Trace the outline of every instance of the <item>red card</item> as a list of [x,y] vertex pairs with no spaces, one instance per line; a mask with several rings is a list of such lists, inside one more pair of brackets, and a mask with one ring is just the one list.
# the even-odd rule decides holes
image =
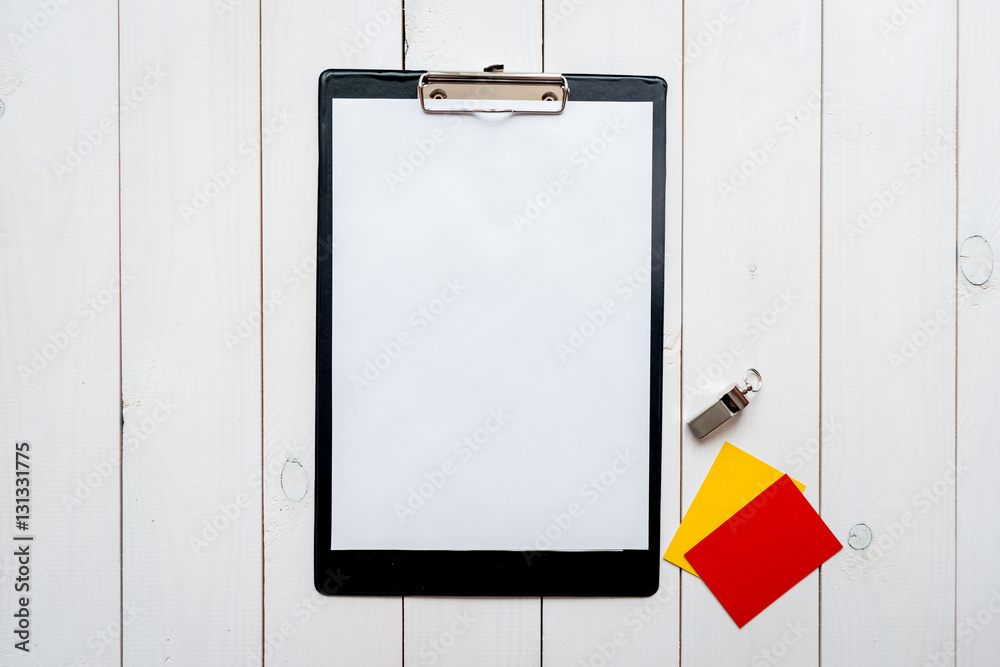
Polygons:
[[839,542],[788,476],[784,475],[685,554],[686,558],[740,628],[842,548]]

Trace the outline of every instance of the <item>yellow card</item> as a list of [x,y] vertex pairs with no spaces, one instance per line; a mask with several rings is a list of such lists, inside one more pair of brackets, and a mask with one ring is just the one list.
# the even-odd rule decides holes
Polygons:
[[[664,556],[666,560],[698,576],[684,555],[710,533],[720,526],[781,477],[783,473],[726,441],[683,519]],[[805,485],[793,479],[791,480],[801,492],[805,489]]]

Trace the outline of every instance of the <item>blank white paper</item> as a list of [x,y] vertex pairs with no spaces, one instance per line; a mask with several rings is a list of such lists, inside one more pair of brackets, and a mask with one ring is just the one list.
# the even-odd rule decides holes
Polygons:
[[562,116],[424,114],[416,100],[335,99],[333,105],[333,336],[332,549],[483,550],[611,550],[648,548],[652,103],[570,102]]

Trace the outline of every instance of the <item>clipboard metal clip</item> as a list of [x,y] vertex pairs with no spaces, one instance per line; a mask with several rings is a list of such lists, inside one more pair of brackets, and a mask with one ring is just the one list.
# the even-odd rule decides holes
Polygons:
[[418,81],[418,96],[423,111],[429,113],[498,113],[559,114],[565,109],[570,91],[565,77],[557,74],[520,74],[504,73],[501,66],[492,66],[484,73],[462,73],[428,72],[421,75]]

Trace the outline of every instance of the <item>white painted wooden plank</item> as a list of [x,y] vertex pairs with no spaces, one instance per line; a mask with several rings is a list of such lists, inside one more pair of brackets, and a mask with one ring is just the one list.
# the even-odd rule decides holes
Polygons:
[[402,660],[402,599],[319,596],[313,585],[314,384],[316,241],[317,90],[319,73],[328,68],[399,68],[402,63],[402,7],[398,1],[312,3],[307,10],[274,0],[264,0],[262,7],[262,48],[263,116],[284,113],[290,118],[289,126],[263,148],[264,408],[265,641],[275,646],[266,661],[268,665],[399,665]]
[[[119,527],[120,490],[118,470],[120,441],[118,214],[117,5],[106,0],[80,5],[17,0],[0,7],[0,177],[0,428],[3,450],[0,460],[0,486],[4,500],[0,505],[0,615],[4,617],[0,662],[5,665],[119,664],[121,619]],[[29,443],[30,482],[15,487],[15,444]],[[14,488],[29,488],[27,531],[15,528]],[[16,649],[21,597],[28,598],[28,652]],[[14,551],[27,545],[30,571],[26,579]],[[11,537],[34,537],[17,543]]]
[[[995,480],[1000,466],[1000,450],[996,446],[996,435],[1000,430],[1000,414],[995,410],[1000,389],[1000,348],[997,344],[997,333],[1000,329],[1000,293],[996,290],[1000,273],[994,264],[1000,243],[1000,131],[993,111],[1000,100],[995,73],[1000,57],[1000,47],[993,28],[1000,24],[1000,5],[982,0],[970,0],[961,4],[959,15],[959,85],[958,124],[960,135],[958,184],[959,210],[958,337],[957,456],[965,470],[957,485],[957,522],[956,663],[963,666],[986,665],[1000,656],[1000,574],[996,567],[996,554],[1000,552],[1000,531],[994,511],[1000,504],[1000,489]],[[947,645],[939,650],[948,655]]]
[[835,533],[852,544],[822,569],[822,659],[824,664],[952,665],[954,657],[931,658],[955,639],[955,268],[956,2],[916,3],[848,1],[825,5],[824,30],[823,225],[822,414],[841,428],[834,439],[825,438],[822,453],[822,514]]
[[405,597],[404,632],[405,667],[436,665],[448,667],[517,665],[527,667],[541,665],[540,608],[538,599],[433,598]]
[[[405,35],[409,48],[405,60],[407,69],[425,69],[479,71],[489,64],[502,63],[508,72],[541,70],[541,0],[520,0],[508,3],[465,0],[411,0],[405,4]],[[433,664],[423,653],[433,642],[448,638],[456,613],[480,619],[468,631],[473,641],[457,641],[439,656],[439,664],[470,665],[541,664],[540,603],[539,598],[481,599],[405,598],[404,603],[404,665]]]
[[[684,352],[683,385],[685,419],[691,419],[736,383],[742,384],[745,370],[753,366],[763,375],[763,387],[744,414],[701,441],[685,428],[683,439],[683,506],[688,508],[725,440],[805,482],[807,499],[816,507],[819,496],[818,456],[794,459],[795,453],[819,436],[819,237],[820,59],[821,3],[816,0],[790,0],[753,4],[740,0],[717,0],[687,7],[685,18]],[[682,665],[745,665],[785,656],[798,666],[818,663],[818,576],[813,573],[740,630],[701,580],[682,574]]]
[[123,635],[125,664],[258,664],[262,650],[261,397],[261,343],[258,329],[235,345],[241,324],[260,303],[260,177],[259,12],[257,2],[153,3],[124,0],[120,5],[122,106],[141,96],[141,86],[156,88],[122,120],[122,267],[132,280],[122,297],[123,410],[125,435],[123,520],[124,598],[141,610]]
[[491,64],[504,64],[506,72],[536,72],[542,70],[542,0],[487,1],[457,0],[410,0],[405,6],[406,68],[411,69],[432,69],[450,71],[480,71]]
[[[682,83],[679,62],[675,65],[672,56],[681,51],[683,33],[682,3],[678,1],[652,3],[634,0],[622,3],[547,2],[545,16],[545,67],[547,71],[653,75],[662,76],[668,83],[667,126],[666,244],[664,339],[663,455],[661,480],[661,552],[665,549],[679,522],[680,438],[680,376],[681,138]],[[545,665],[590,666],[606,664],[677,664],[679,637],[679,573],[676,567],[662,562],[659,591],[651,598],[566,599],[546,598],[543,602],[543,661]]]

